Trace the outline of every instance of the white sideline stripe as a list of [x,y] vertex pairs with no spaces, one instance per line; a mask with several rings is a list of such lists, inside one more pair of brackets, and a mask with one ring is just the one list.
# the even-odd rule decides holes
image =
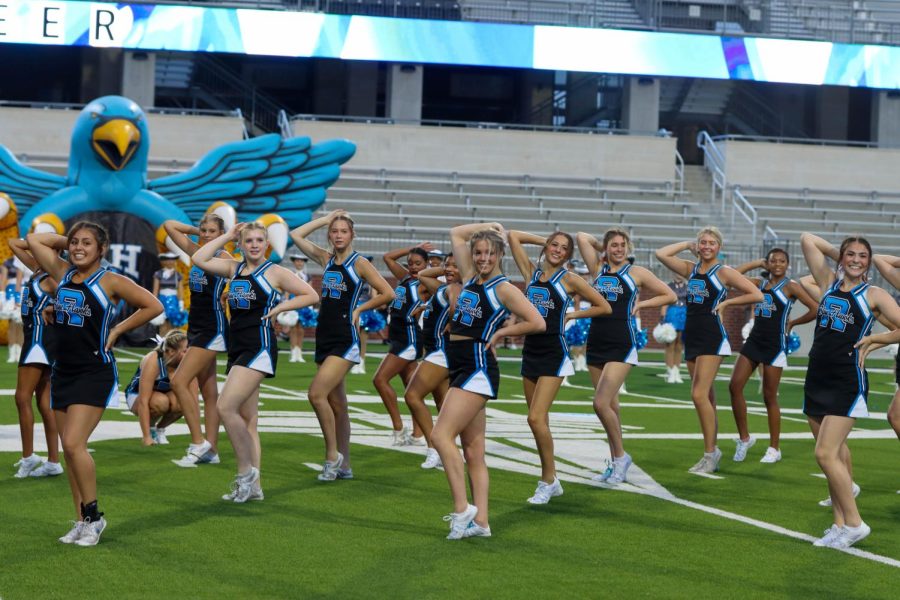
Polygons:
[[306,462],[308,463],[303,463],[303,465],[315,471],[320,472],[323,470],[323,466],[319,464],[311,463]]
[[810,476],[825,479],[827,479],[827,476],[825,474],[821,473],[811,473]]
[[708,473],[694,472],[689,472],[689,474],[706,478],[720,480],[724,479],[726,477]]

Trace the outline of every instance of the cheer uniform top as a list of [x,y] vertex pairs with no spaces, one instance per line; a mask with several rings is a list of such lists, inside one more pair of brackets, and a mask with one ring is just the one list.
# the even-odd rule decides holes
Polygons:
[[104,408],[118,398],[117,368],[113,352],[104,349],[116,308],[100,285],[101,279],[109,272],[101,267],[81,283],[76,283],[72,279],[77,272],[73,267],[63,277],[57,289],[54,306],[55,312],[54,340],[56,350],[51,372],[51,404],[54,409],[61,409],[73,404],[82,404]]
[[610,271],[608,263],[604,265],[592,286],[603,295],[612,308],[612,313],[592,318],[587,340],[586,361],[588,365],[601,366],[609,362],[616,362],[638,365],[638,353],[636,340],[637,332],[632,312],[639,295],[638,287],[630,274],[631,264],[627,263],[616,272]]
[[858,366],[858,350],[852,346],[871,331],[874,319],[866,297],[870,284],[863,282],[847,292],[841,290],[841,280],[837,280],[824,294],[818,308],[818,314],[805,382],[804,413],[810,416],[836,415],[854,417],[868,417],[867,401],[868,389],[868,379],[866,371]]
[[545,332],[525,336],[522,357],[521,375],[532,380],[542,376],[561,377],[574,374],[574,367],[569,355],[568,347],[564,335],[565,316],[571,300],[562,282],[568,271],[562,268],[553,273],[546,282],[541,280],[543,273],[541,269],[536,269],[526,290],[526,296],[545,320],[546,328]]
[[191,269],[189,275],[190,303],[188,325],[188,345],[218,351],[227,351],[228,331],[224,308],[221,301],[222,294],[227,280],[222,277],[207,273],[195,265]]
[[740,353],[755,363],[760,363],[783,368],[787,366],[787,324],[793,302],[786,294],[783,288],[791,281],[787,278],[766,290],[767,280],[761,280],[760,289],[763,293],[763,302],[754,305],[754,322],[753,327]]
[[699,262],[693,269],[687,285],[687,317],[683,336],[685,360],[693,360],[700,355],[713,355],[730,356],[731,348],[722,321],[714,310],[725,298],[727,294],[726,286],[719,278],[717,273],[721,268],[721,264],[713,265],[706,274],[699,273]]
[[49,276],[45,273],[34,274],[24,286],[22,292],[20,310],[23,325],[24,341],[18,365],[49,365],[48,350],[44,339],[49,337],[49,330],[45,325],[42,316],[42,312],[51,301],[51,295],[41,288],[41,283]]
[[447,369],[448,365],[446,352],[447,336],[445,329],[450,316],[450,303],[448,293],[448,284],[440,286],[428,301],[423,317],[423,344],[425,356],[424,360]]
[[395,289],[395,297],[390,306],[389,312],[390,316],[388,334],[389,344],[389,353],[410,361],[420,359],[422,351],[422,334],[416,319],[413,315],[414,311],[422,305],[420,293],[420,280],[407,275],[398,285]]
[[229,325],[230,333],[227,372],[235,365],[249,368],[262,372],[268,377],[274,377],[277,361],[277,341],[271,319],[263,318],[280,300],[280,293],[271,286],[265,276],[266,271],[274,264],[267,260],[260,265],[249,274],[241,274],[247,262],[240,263],[229,283],[228,299],[231,317]]
[[[153,391],[165,393],[171,391],[171,386],[166,363],[162,354],[157,352],[157,362],[159,373],[153,383]],[[139,387],[141,372],[140,363],[136,372],[125,390],[126,403],[129,409],[132,409],[139,395]]]
[[490,399],[496,398],[499,385],[499,369],[493,353],[487,350],[486,345],[505,319],[509,312],[496,295],[497,286],[509,280],[505,275],[498,275],[485,282],[477,284],[477,277],[473,277],[463,288],[458,298],[450,326],[450,334],[464,336],[472,339],[460,340],[449,340],[447,346],[450,386],[459,388],[485,396]]
[[354,363],[360,363],[360,349],[358,333],[352,322],[352,314],[357,304],[364,282],[356,270],[355,264],[362,256],[354,251],[340,264],[336,264],[333,257],[329,259],[322,276],[322,289],[318,325],[316,331],[315,363],[321,363],[329,356],[337,356]]
[[7,268],[7,283],[5,291],[5,300],[8,301],[12,300],[17,303],[20,301],[20,295],[16,287],[16,280],[19,268],[18,265],[19,262],[16,257],[12,257],[3,262],[3,266]]

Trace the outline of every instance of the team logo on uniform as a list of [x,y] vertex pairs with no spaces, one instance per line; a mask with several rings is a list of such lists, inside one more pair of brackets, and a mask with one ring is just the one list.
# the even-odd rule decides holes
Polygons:
[[28,315],[34,307],[34,302],[28,288],[25,288],[22,293],[21,314],[23,317]]
[[208,285],[208,280],[205,272],[194,265],[189,274],[189,287],[192,292],[203,292],[204,288]]
[[348,290],[344,281],[342,273],[331,271],[327,271],[323,274],[322,283],[322,296],[330,298],[341,298],[342,293]]
[[394,289],[395,294],[395,298],[391,305],[391,308],[397,310],[401,310],[406,302],[407,291],[405,286],[401,285]]
[[482,311],[480,305],[480,299],[479,295],[468,290],[463,290],[458,298],[453,320],[458,322],[466,326],[471,326],[475,320],[482,318]]
[[688,303],[702,304],[709,296],[705,280],[691,279],[688,283],[687,287],[688,294],[687,299]]
[[770,318],[777,308],[774,302],[773,297],[770,293],[763,293],[763,302],[756,304],[754,310],[754,316],[759,317]]
[[607,301],[614,302],[618,300],[618,296],[624,293],[624,290],[618,277],[612,276],[600,276],[595,283],[595,288],[602,294],[603,294]]
[[249,281],[242,280],[232,281],[229,288],[228,302],[232,309],[249,309],[251,305],[251,301],[256,300],[256,295]]
[[86,318],[91,317],[91,311],[90,306],[86,306],[84,294],[79,290],[75,290],[64,288],[58,289],[55,308],[56,323],[79,327],[83,326]]
[[829,327],[835,331],[844,332],[848,324],[854,324],[855,321],[854,316],[850,311],[850,302],[846,299],[838,297],[826,296],[822,301],[818,309],[819,323],[821,327]]
[[527,298],[537,309],[540,315],[546,318],[551,310],[556,309],[555,304],[548,289],[541,287],[529,287],[527,290]]

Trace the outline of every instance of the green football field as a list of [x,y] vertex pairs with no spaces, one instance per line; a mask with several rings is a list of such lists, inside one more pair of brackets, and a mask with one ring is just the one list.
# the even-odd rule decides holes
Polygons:
[[[526,503],[536,484],[540,465],[527,424],[517,360],[503,360],[500,399],[489,403],[488,423],[492,537],[446,541],[447,525],[440,519],[453,508],[443,472],[421,470],[424,448],[390,448],[389,422],[370,382],[379,358],[368,357],[368,376],[348,376],[354,430],[352,455],[355,480],[321,483],[315,477],[324,449],[306,393],[315,365],[290,363],[282,352],[277,378],[266,380],[260,401],[265,501],[239,505],[220,501],[234,476],[235,462],[223,433],[220,465],[181,470],[169,461],[182,455],[188,440],[182,423],[169,428],[170,446],[141,447],[137,419],[121,409],[109,409],[90,446],[97,464],[100,502],[109,524],[97,548],[66,547],[56,540],[68,530],[72,512],[66,477],[13,479],[20,448],[14,402],[15,368],[0,363],[0,464],[6,465],[0,484],[0,598],[377,598],[634,598],[898,598],[900,574],[900,444],[883,417],[895,389],[888,362],[872,363],[870,419],[860,419],[851,443],[861,512],[873,534],[848,552],[813,547],[810,542],[831,524],[830,511],[817,505],[828,493],[813,456],[813,442],[801,413],[803,369],[787,370],[781,392],[784,460],[774,465],[758,463],[768,443],[765,415],[755,378],[748,386],[751,429],[759,439],[745,463],[732,462],[734,430],[727,394],[728,366],[717,381],[720,410],[720,445],[725,455],[715,479],[687,473],[703,452],[688,385],[664,384],[659,354],[648,352],[642,357],[651,364],[633,370],[621,401],[626,446],[635,461],[627,483],[614,490],[590,484],[590,477],[603,469],[608,451],[600,424],[592,412],[590,381],[585,372],[570,379],[575,386],[561,389],[551,419],[564,495],[541,507]],[[128,383],[139,353],[118,351],[121,385]]]

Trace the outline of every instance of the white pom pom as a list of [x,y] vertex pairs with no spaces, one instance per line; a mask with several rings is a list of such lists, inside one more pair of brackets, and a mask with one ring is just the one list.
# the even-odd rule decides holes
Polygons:
[[165,323],[166,319],[165,312],[161,313],[150,321],[150,324],[159,327]]
[[659,323],[653,330],[652,334],[654,339],[661,344],[668,344],[674,342],[677,337],[677,332],[671,323]]
[[299,321],[299,316],[296,310],[290,310],[279,313],[276,317],[276,321],[281,325],[287,327],[292,327],[296,325]]
[[754,320],[752,319],[746,323],[743,327],[741,331],[742,338],[745,342],[749,336],[754,324]]

